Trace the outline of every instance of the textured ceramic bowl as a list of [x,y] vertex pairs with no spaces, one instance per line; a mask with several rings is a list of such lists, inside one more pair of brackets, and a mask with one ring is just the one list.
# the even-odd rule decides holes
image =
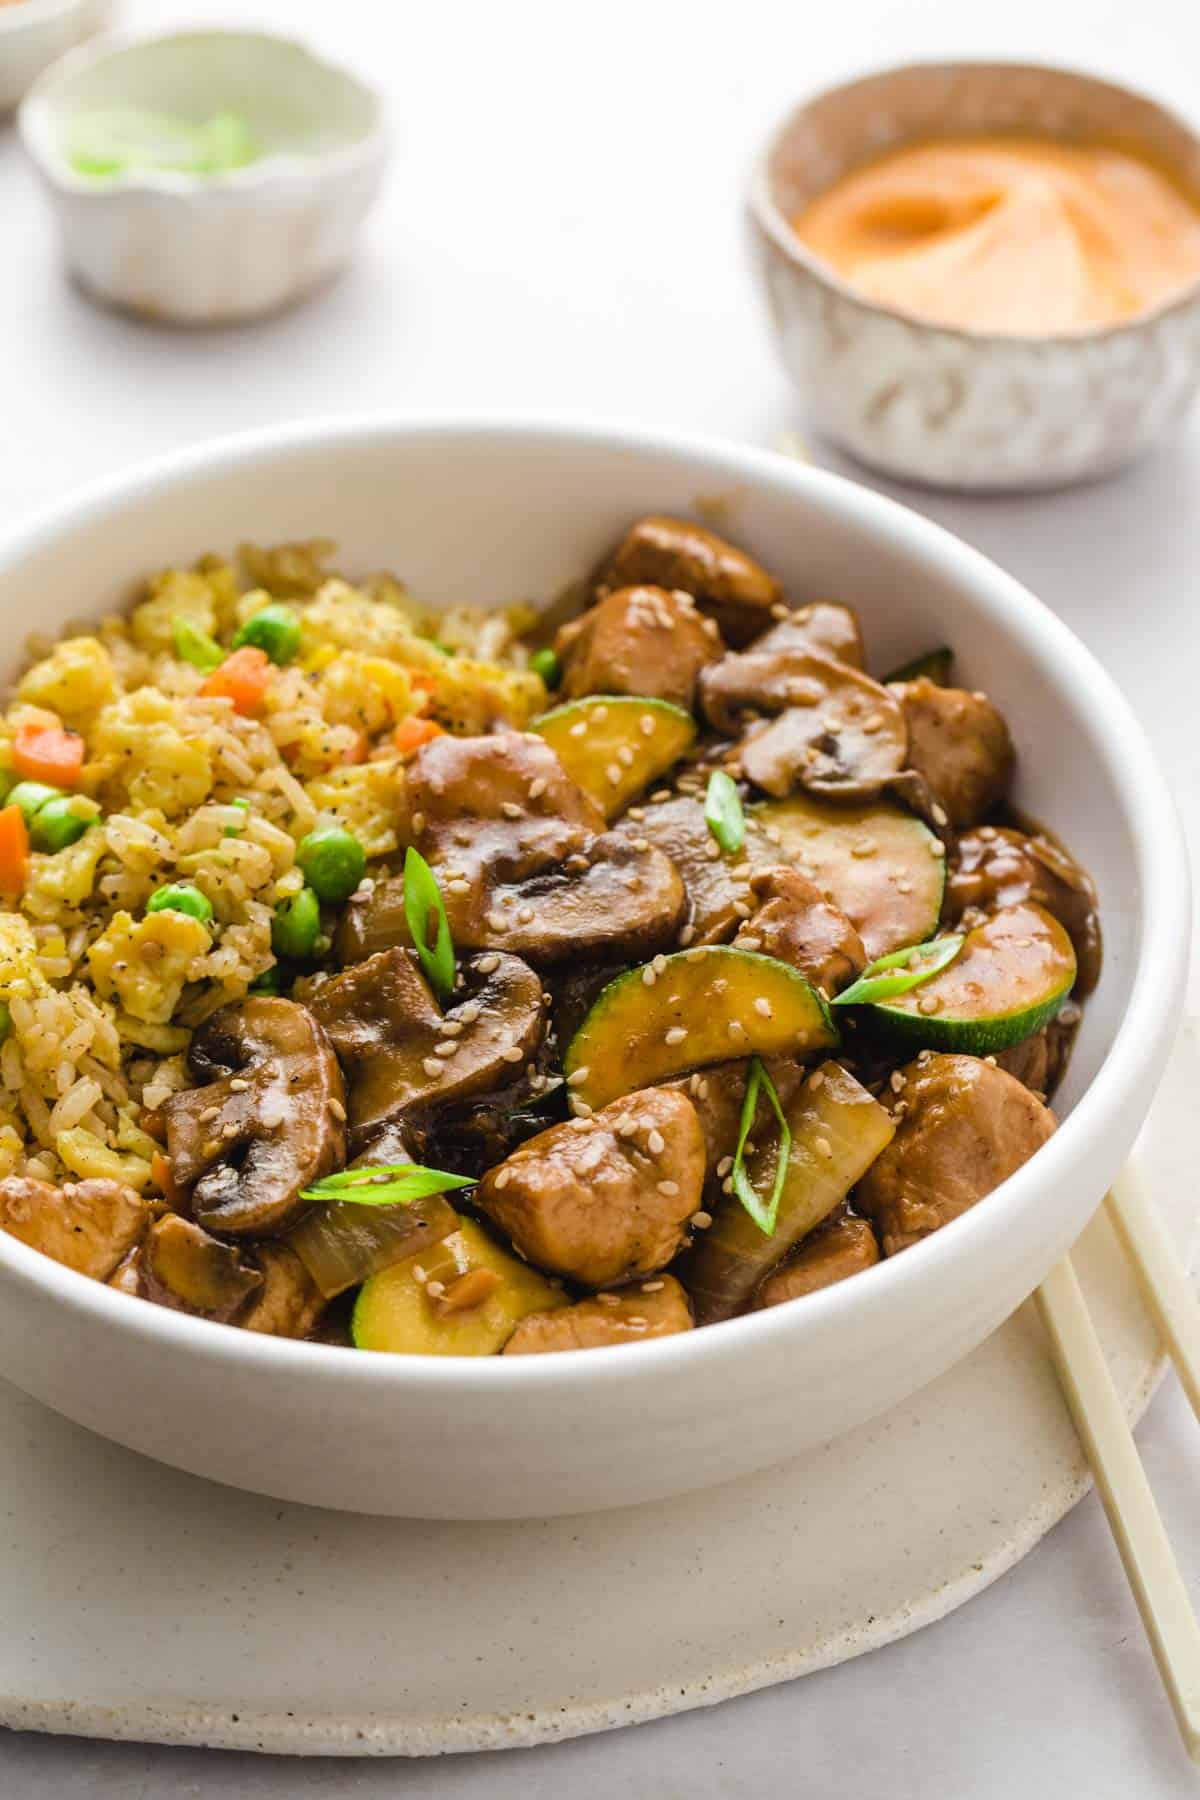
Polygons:
[[[22,139],[42,178],[60,225],[68,268],[87,291],[107,303],[146,317],[199,325],[229,323],[271,312],[306,294],[344,265],[379,186],[388,150],[381,97],[367,84],[289,40],[251,32],[213,31],[100,43],[77,50],[46,73],[24,100],[19,118]],[[69,164],[67,149],[71,119],[83,109],[130,105],[199,121],[226,109],[245,116],[268,154],[243,168],[203,177],[172,171],[136,171],[102,180],[79,174]]]
[[982,62],[916,65],[884,71],[828,91],[800,106],[771,137],[751,177],[749,201],[754,238],[781,353],[820,429],[841,448],[886,473],[951,488],[987,490],[1047,488],[1107,474],[1136,457],[1181,416],[1200,383],[1200,281],[1168,305],[1108,329],[1035,338],[936,326],[864,298],[800,242],[788,221],[852,166],[907,141],[963,133],[1019,131],[1120,143],[1145,150],[1200,193],[1200,137],[1181,120],[1145,96],[1082,74],[1040,66]]
[[762,1467],[887,1410],[969,1352],[1019,1304],[1080,1232],[1130,1148],[1162,1069],[1180,1008],[1189,932],[1188,875],[1175,815],[1141,731],[1111,680],[1054,614],[983,557],[916,515],[844,479],[751,449],[598,428],[371,422],[305,426],[208,445],[69,500],[0,549],[0,615],[6,676],[15,672],[29,618],[46,630],[126,602],[137,573],[240,541],[332,536],[349,573],[391,566],[430,604],[550,597],[588,568],[640,512],[694,510],[700,497],[727,496],[728,531],[782,576],[793,601],[834,593],[860,609],[875,667],[888,667],[934,643],[951,642],[967,685],[986,684],[1010,720],[1019,752],[1018,804],[1062,828],[1099,883],[1106,937],[1105,976],[1087,1008],[1054,1139],[986,1201],[912,1251],[801,1302],[622,1351],[510,1359],[439,1359],[374,1354],[258,1336],[142,1303],[78,1276],[0,1233],[0,1374],[74,1420],[149,1455],[225,1482],[313,1504],[370,1512],[450,1517],[539,1516],[669,1496]]
[[36,79],[58,58],[106,25],[114,11],[114,0],[21,0],[20,4],[0,7],[0,116],[15,108]]

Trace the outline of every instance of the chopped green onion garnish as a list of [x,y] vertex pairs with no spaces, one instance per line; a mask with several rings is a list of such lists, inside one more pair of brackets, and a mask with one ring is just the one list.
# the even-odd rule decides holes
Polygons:
[[722,849],[733,854],[742,848],[745,836],[745,819],[741,801],[736,785],[730,776],[723,770],[714,770],[709,779],[705,803],[705,820],[712,834]]
[[406,918],[422,968],[440,1000],[447,1001],[453,993],[455,975],[455,953],[444,905],[436,879],[426,860],[411,846],[406,853],[404,869],[404,902]]
[[211,671],[224,660],[225,653],[218,643],[206,632],[185,615],[176,615],[171,622],[172,643],[176,655],[181,659],[204,671]]
[[[738,1138],[731,1175],[733,1192],[755,1223],[765,1235],[771,1236],[775,1230],[779,1203],[790,1159],[792,1136],[773,1083],[760,1059],[756,1055],[750,1062],[747,1084],[740,1120]],[[780,1135],[774,1183],[769,1199],[764,1203],[751,1184],[744,1165],[744,1148],[757,1111],[760,1089],[765,1092],[778,1122]]]
[[[963,934],[948,934],[947,936],[897,950],[872,962],[851,986],[833,998],[833,1005],[864,1004],[884,1001],[909,991],[937,974],[956,958],[965,940]],[[916,970],[909,966],[916,957],[926,958]]]
[[300,1198],[310,1201],[380,1205],[405,1204],[430,1195],[474,1185],[470,1178],[414,1164],[400,1164],[348,1169],[322,1179],[309,1188],[301,1190]]
[[542,648],[533,653],[529,660],[529,669],[541,678],[547,689],[556,689],[562,678],[562,668],[558,657],[552,648]]

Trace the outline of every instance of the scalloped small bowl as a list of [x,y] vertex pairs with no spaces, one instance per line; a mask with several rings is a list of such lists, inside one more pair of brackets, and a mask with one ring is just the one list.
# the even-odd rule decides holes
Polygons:
[[0,7],[0,117],[15,109],[29,88],[56,59],[106,26],[114,10],[114,0],[21,0],[21,4]]
[[[388,148],[383,99],[371,86],[290,39],[253,32],[210,31],[107,41],[76,50],[44,74],[20,106],[19,129],[59,219],[68,269],[90,296],[139,316],[194,325],[226,324],[268,314],[307,294],[344,266],[381,182]],[[84,108],[127,105],[198,119],[231,109],[246,117],[267,151],[260,160],[229,172],[203,176],[175,171],[137,170],[102,179],[78,174],[69,163],[66,144],[71,120]]]
[[1131,90],[1066,68],[990,62],[923,63],[887,69],[825,91],[801,104],[770,136],[751,177],[748,200],[759,263],[782,359],[824,436],[866,464],[890,475],[952,489],[990,491],[1050,489],[1114,472],[1147,449],[1179,420],[1200,386],[1200,280],[1163,305],[1110,327],[1040,336],[969,331],[937,325],[865,297],[801,243],[790,223],[803,206],[855,165],[904,143],[956,134],[1022,132],[1120,143],[1147,151],[1200,194],[1200,135],[1165,107]]

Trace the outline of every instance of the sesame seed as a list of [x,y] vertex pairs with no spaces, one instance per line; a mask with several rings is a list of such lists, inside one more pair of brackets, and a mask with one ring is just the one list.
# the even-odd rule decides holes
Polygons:
[[731,1036],[738,1037],[745,1035],[745,1028],[738,1019],[729,1020],[728,1031]]
[[495,1175],[493,1185],[497,1190],[501,1190],[507,1186],[511,1178],[511,1170],[503,1166]]
[[423,812],[417,811],[412,815],[410,823],[412,831],[414,835],[420,835],[424,830],[426,822],[425,816]]
[[633,840],[632,846],[634,850],[640,853],[645,853],[649,851],[651,847],[649,840],[642,837]]
[[891,1089],[894,1093],[900,1093],[903,1089],[905,1085],[905,1078],[900,1070],[893,1070],[889,1078]]
[[825,1159],[831,1159],[833,1155],[832,1145],[830,1144],[829,1140],[823,1137],[816,1137],[814,1140],[814,1148],[819,1156]]
[[530,784],[528,792],[531,799],[539,799],[546,790],[547,784],[546,779],[539,777],[533,780]]
[[668,1179],[657,1182],[657,1191],[666,1197],[670,1197],[678,1194],[679,1190],[678,1184],[675,1181]]
[[655,971],[651,965],[647,965],[642,972],[642,983],[648,987],[652,987],[657,979]]
[[418,1264],[413,1264],[413,1273],[414,1277],[419,1284],[424,1284],[428,1279],[428,1273],[422,1265]]
[[620,766],[616,763],[611,763],[606,766],[605,773],[606,779],[610,785],[618,785],[621,778],[621,771]]
[[606,705],[596,705],[591,710],[591,717],[600,723],[608,717],[608,709]]
[[[479,1018],[482,1008],[477,1001],[468,1001],[456,1009],[458,1019],[463,1026],[469,1026]],[[499,956],[491,955],[485,958],[480,958],[477,966],[485,973],[490,973],[498,966]],[[451,1023],[447,1022],[443,1029],[449,1030]]]
[[877,849],[877,843],[873,838],[865,837],[855,842],[851,848],[851,854],[856,858],[864,858],[874,855]]
[[507,931],[508,923],[504,915],[497,910],[492,910],[485,915],[485,922],[489,929],[498,933]]
[[620,1297],[615,1294],[604,1292],[596,1294],[595,1299],[604,1306],[616,1306],[620,1304]]
[[668,1029],[665,1034],[665,1043],[669,1046],[675,1046],[681,1044],[688,1035],[686,1027],[676,1026]]
[[651,965],[654,970],[656,975],[660,975],[665,972],[666,966],[666,956],[662,953],[658,953],[653,957]]
[[651,1155],[657,1156],[662,1154],[665,1149],[665,1141],[661,1133],[652,1128],[646,1139],[647,1148]]
[[720,859],[723,853],[720,845],[714,838],[705,845],[705,855],[711,860],[716,860]]
[[926,1016],[934,1014],[938,1011],[940,1003],[937,997],[933,995],[925,995],[918,1002],[918,1011]]
[[782,842],[782,833],[779,827],[769,825],[764,828],[764,834],[770,842],[777,845]]
[[999,1067],[996,1055],[988,1055],[983,1058],[984,1062],[993,1067]]
[[463,1023],[459,1020],[453,1020],[448,1018],[443,1020],[441,1029],[444,1036],[449,1037],[458,1037],[463,1031]]
[[[590,1108],[586,1109],[586,1112],[580,1112],[576,1106],[574,1115],[568,1123],[570,1129],[576,1132],[586,1132],[591,1129]],[[580,1107],[584,1103],[578,1103]]]
[[459,1046],[455,1040],[437,1042],[434,1049],[435,1056],[442,1058],[447,1058],[455,1054]]
[[198,1122],[205,1123],[219,1116],[219,1107],[214,1105],[207,1107],[200,1112],[198,1116]]
[[425,1287],[426,1293],[432,1298],[436,1299],[441,1297],[445,1291],[445,1284],[439,1280],[427,1280]]
[[752,909],[745,901],[734,901],[732,909],[736,917],[743,920],[748,919],[752,916]]
[[240,1077],[235,1077],[228,1082],[231,1092],[242,1092],[247,1091],[250,1087],[250,1082],[244,1078]]
[[773,1017],[773,1010],[768,1000],[762,996],[757,996],[754,1001],[754,1009],[761,1016],[768,1018]]
[[566,867],[570,872],[579,873],[586,871],[590,865],[586,856],[579,854],[574,854],[566,860]]
[[575,738],[579,738],[585,735],[587,727],[586,721],[580,721],[569,727],[569,735]]
[[912,883],[906,880],[900,880],[895,883],[898,892],[907,895],[911,894],[913,890]]
[[523,1061],[525,1054],[521,1047],[516,1045],[512,1045],[502,1050],[501,1055],[504,1061],[514,1063]]
[[461,877],[446,882],[446,891],[453,894],[466,894],[470,892],[470,882],[466,879]]
[[931,807],[931,814],[936,824],[942,827],[948,825],[948,815],[945,808],[938,803],[934,802]]
[[695,927],[691,924],[687,924],[679,931],[679,942],[681,946],[686,946],[692,943],[695,936]]
[[344,1122],[346,1118],[346,1111],[345,1107],[341,1101],[335,1097],[331,1097],[328,1103],[329,1110],[333,1117],[340,1122]]
[[627,745],[623,745],[618,748],[617,755],[618,761],[625,767],[631,767],[634,761],[634,753],[631,747]]
[[592,1118],[594,1108],[576,1096],[572,1096],[570,1100],[570,1106],[573,1113],[575,1123],[584,1123]]
[[721,1184],[721,1191],[727,1196],[732,1195],[734,1191],[732,1177],[726,1177]]
[[698,1230],[707,1229],[712,1223],[712,1215],[707,1211],[699,1210],[690,1217],[689,1224]]
[[728,1175],[733,1165],[733,1157],[730,1155],[725,1155],[720,1161],[717,1166],[717,1174],[718,1178],[723,1178]]
[[817,1091],[824,1083],[826,1078],[823,1070],[819,1069],[813,1072],[808,1080],[807,1086],[812,1091]]
[[883,715],[879,713],[874,713],[863,720],[860,728],[865,735],[872,735],[879,731],[885,722]]
[[646,1281],[641,1284],[641,1291],[644,1293],[652,1293],[662,1291],[666,1285],[663,1280]]
[[533,907],[529,905],[523,905],[518,910],[516,917],[519,924],[528,924],[532,922],[535,915]]
[[789,615],[789,609],[786,603],[781,602],[773,603],[770,609],[770,616],[777,621],[786,619]]
[[655,734],[656,727],[656,723],[653,715],[647,714],[642,714],[639,719],[639,728],[643,735],[649,737]]
[[670,790],[665,788],[660,788],[652,793],[649,797],[652,803],[661,803],[669,800],[672,798]]
[[946,851],[944,843],[939,839],[934,838],[930,842],[929,848],[931,856],[937,859],[944,858]]
[[746,951],[760,951],[762,939],[754,935],[743,932],[739,932],[737,940],[737,946]]
[[442,1072],[444,1065],[433,1056],[423,1059],[422,1066],[426,1074],[432,1077],[439,1076]]
[[590,1073],[589,1067],[585,1065],[579,1067],[566,1078],[566,1086],[571,1087],[578,1087],[585,1083]]
[[699,1098],[703,1100],[708,1098],[709,1093],[709,1085],[707,1080],[702,1078],[696,1091]]

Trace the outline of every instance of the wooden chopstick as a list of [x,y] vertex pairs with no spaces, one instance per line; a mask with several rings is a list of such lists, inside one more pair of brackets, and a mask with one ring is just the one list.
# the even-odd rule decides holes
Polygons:
[[1118,1237],[1137,1276],[1145,1304],[1158,1325],[1196,1416],[1200,1420],[1200,1307],[1183,1268],[1133,1166],[1127,1164],[1107,1197],[1107,1208]]
[[[1189,1756],[1200,1763],[1200,1630],[1069,1255],[1048,1274],[1037,1293],[1063,1391],[1091,1465],[1111,1529]],[[1195,1350],[1196,1305],[1183,1278],[1160,1285],[1163,1255],[1173,1266],[1174,1256],[1139,1190],[1130,1182],[1119,1199],[1122,1241],[1137,1243],[1132,1258],[1152,1297],[1155,1318],[1172,1320],[1164,1329],[1173,1356],[1176,1340]],[[1127,1193],[1139,1195],[1130,1208],[1123,1206]],[[1158,1232],[1143,1229],[1147,1215]]]

